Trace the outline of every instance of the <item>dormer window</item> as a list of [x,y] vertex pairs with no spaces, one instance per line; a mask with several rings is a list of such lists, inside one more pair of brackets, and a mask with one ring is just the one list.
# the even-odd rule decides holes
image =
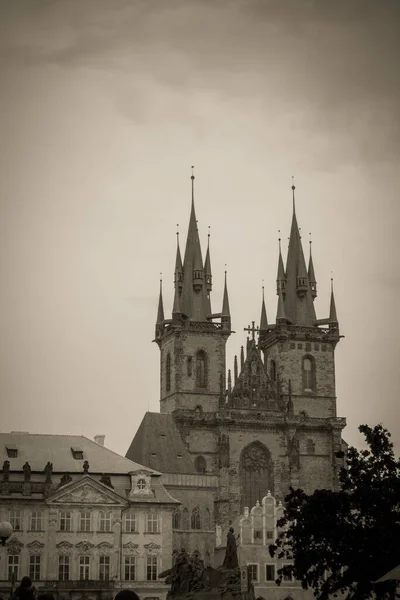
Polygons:
[[83,460],[84,456],[83,455],[83,450],[79,448],[76,447],[72,447],[71,450],[72,454],[74,459],[79,460]]
[[15,445],[9,444],[6,448],[7,452],[7,456],[10,458],[17,458],[18,456],[18,449]]
[[137,488],[140,490],[144,490],[146,487],[146,480],[142,478],[138,480],[137,484]]

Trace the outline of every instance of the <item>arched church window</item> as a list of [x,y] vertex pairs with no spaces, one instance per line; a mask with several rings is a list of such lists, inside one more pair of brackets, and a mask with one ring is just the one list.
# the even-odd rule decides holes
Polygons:
[[205,473],[206,471],[206,461],[204,457],[204,456],[201,455],[196,457],[194,465],[195,465],[195,468],[198,473]]
[[200,509],[197,507],[195,507],[192,512],[191,517],[191,529],[196,530],[200,530],[201,528],[201,522]]
[[303,357],[302,367],[303,379],[303,391],[315,391],[316,386],[315,367],[315,359],[310,355],[306,355],[308,356]]
[[211,517],[209,509],[206,507],[203,514],[203,526],[204,530],[209,531],[211,530]]
[[196,356],[196,386],[199,387],[205,388],[207,384],[207,356],[205,351],[199,350]]
[[275,360],[271,360],[270,365],[270,377],[272,381],[276,381],[276,364]]
[[168,393],[171,389],[171,357],[170,353],[168,353],[166,359],[166,390]]
[[245,507],[251,508],[255,506],[257,501],[261,502],[263,497],[267,495],[270,490],[272,494],[274,489],[273,480],[273,465],[269,450],[261,443],[257,441],[250,444],[244,448],[241,454],[239,471],[240,477],[241,503],[241,511],[243,512]]
[[189,528],[189,515],[187,507],[182,510],[181,519],[181,529],[184,530],[188,530]]
[[181,513],[179,508],[176,508],[173,514],[172,527],[174,529],[181,529]]

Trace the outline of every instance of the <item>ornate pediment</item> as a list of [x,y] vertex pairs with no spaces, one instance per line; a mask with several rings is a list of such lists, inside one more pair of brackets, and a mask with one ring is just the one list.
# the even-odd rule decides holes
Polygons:
[[100,542],[102,543],[97,544],[97,549],[101,550],[102,551],[107,551],[112,549],[113,547],[113,545],[106,541]]
[[86,540],[78,543],[74,546],[80,551],[84,553],[87,553],[91,551],[95,546],[90,542]]
[[51,504],[66,504],[109,505],[126,506],[126,501],[116,493],[103,484],[93,479],[89,476],[76,482],[72,482],[60,489],[51,496],[47,498],[47,502]]
[[8,553],[14,555],[19,554],[23,545],[17,538],[11,538],[6,545]]
[[145,544],[144,547],[146,551],[147,554],[150,554],[154,555],[159,554],[160,550],[161,550],[161,546],[152,542],[148,543],[150,544]]
[[37,540],[35,540],[27,544],[27,547],[31,552],[40,553],[42,552],[45,545],[45,544]]
[[139,549],[139,545],[132,542],[128,542],[128,543],[123,544],[123,550],[125,554],[139,554],[138,547]]
[[62,541],[57,544],[56,543],[56,548],[60,550],[61,551],[69,551],[73,548],[73,544],[69,542],[64,540],[65,541]]

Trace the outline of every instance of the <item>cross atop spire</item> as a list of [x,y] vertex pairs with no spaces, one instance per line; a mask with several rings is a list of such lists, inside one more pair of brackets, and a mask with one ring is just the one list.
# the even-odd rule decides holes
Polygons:
[[292,176],[292,194],[293,210],[294,215],[295,213],[295,188],[296,190],[294,183],[294,176]]
[[255,338],[255,334],[258,334],[259,332],[260,331],[258,325],[256,328],[255,323],[255,321],[252,321],[252,325],[251,329],[249,324],[247,328],[244,328],[244,331],[246,331],[252,334],[252,340],[256,339]]

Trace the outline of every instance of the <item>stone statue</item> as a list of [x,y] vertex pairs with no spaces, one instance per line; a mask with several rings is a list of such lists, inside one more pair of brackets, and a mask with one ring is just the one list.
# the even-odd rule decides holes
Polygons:
[[234,529],[230,526],[227,536],[227,540],[226,551],[224,560],[223,565],[226,569],[235,569],[239,567],[237,552],[237,541],[240,537],[234,535]]
[[45,483],[47,484],[51,484],[52,480],[53,465],[51,462],[47,462],[47,463],[44,469],[44,472],[46,476]]
[[299,440],[294,436],[288,439],[288,448],[289,464],[291,468],[300,468],[300,447]]
[[112,485],[110,476],[106,474],[102,474],[101,479],[100,477],[100,482],[109,487],[113,489],[113,485]]
[[61,478],[60,482],[60,486],[63,486],[71,482],[72,481],[72,477],[67,473],[65,473]]
[[83,470],[85,474],[88,474],[89,470],[89,463],[86,459],[83,464]]
[[10,461],[6,460],[5,462],[4,460],[3,467],[2,471],[3,473],[3,482],[8,482],[9,480]]
[[230,459],[229,455],[230,453],[229,440],[229,436],[226,434],[222,434],[219,438],[218,450],[219,454],[219,468],[228,468],[230,464]]
[[24,481],[26,482],[30,482],[31,478],[31,468],[28,462],[26,462],[23,466],[24,477]]

